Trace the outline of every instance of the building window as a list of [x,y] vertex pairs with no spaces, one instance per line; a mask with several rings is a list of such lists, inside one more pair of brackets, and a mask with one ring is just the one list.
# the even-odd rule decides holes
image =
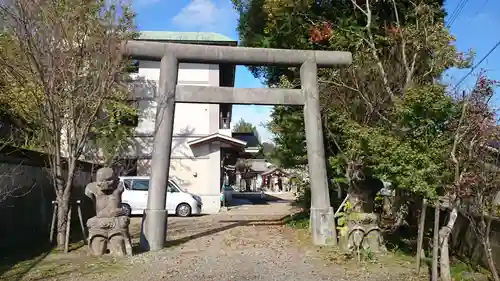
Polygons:
[[229,118],[227,118],[221,117],[220,120],[220,124],[219,128],[222,129],[230,129],[230,123]]
[[220,104],[219,121],[219,129],[230,129],[230,121],[231,113],[230,108],[231,110],[231,105],[225,104]]

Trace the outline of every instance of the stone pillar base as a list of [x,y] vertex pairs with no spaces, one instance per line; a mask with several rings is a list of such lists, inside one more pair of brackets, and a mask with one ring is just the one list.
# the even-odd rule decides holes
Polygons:
[[141,226],[140,245],[140,249],[147,251],[157,251],[163,249],[165,244],[166,239],[167,227],[167,220],[168,214],[167,210],[154,210],[146,209],[143,214]]
[[335,221],[333,207],[329,207],[327,208],[310,208],[310,225],[312,236],[313,244],[318,246],[333,245],[337,245],[337,238]]

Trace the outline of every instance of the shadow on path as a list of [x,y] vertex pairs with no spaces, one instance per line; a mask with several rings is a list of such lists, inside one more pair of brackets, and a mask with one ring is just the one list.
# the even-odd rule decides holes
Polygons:
[[[229,223],[229,224],[219,227],[200,232],[195,234],[180,238],[172,240],[168,240],[165,242],[165,246],[168,247],[178,246],[193,240],[203,237],[212,235],[228,230],[238,227],[247,226],[281,226],[287,224],[291,215],[287,215],[281,217],[277,219],[271,219],[249,220],[221,220],[217,222],[222,223]],[[139,254],[145,252],[144,250],[140,249],[139,245],[135,244],[133,247],[133,254]]]
[[265,193],[257,192],[234,192],[232,195],[233,200],[230,205],[230,206],[253,205],[269,205],[275,202],[285,202],[290,203],[294,200],[289,200],[281,198],[281,197]]
[[8,252],[2,252],[2,256],[0,259],[0,280],[20,280],[29,272],[49,255],[52,249],[52,247],[47,243],[42,246],[38,245],[38,246],[22,248],[20,249],[12,250]]

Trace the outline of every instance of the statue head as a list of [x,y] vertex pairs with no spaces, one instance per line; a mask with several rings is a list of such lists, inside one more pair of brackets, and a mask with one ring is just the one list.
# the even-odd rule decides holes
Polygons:
[[96,174],[96,181],[100,190],[103,191],[108,191],[113,190],[117,187],[119,180],[115,175],[113,169],[112,169],[108,167],[104,167],[99,169]]

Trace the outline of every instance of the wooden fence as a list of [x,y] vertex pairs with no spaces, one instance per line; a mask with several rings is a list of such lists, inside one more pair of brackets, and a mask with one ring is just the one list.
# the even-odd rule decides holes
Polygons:
[[[55,198],[55,192],[52,184],[48,167],[48,156],[42,153],[10,147],[4,147],[0,152],[0,194],[7,195],[0,198],[0,251],[21,246],[28,246],[32,244],[47,243],[52,213],[52,202]],[[73,188],[73,201],[84,198],[84,188],[92,179],[96,166],[85,162],[79,162]],[[83,201],[84,217],[89,217],[93,210],[87,199]]]

